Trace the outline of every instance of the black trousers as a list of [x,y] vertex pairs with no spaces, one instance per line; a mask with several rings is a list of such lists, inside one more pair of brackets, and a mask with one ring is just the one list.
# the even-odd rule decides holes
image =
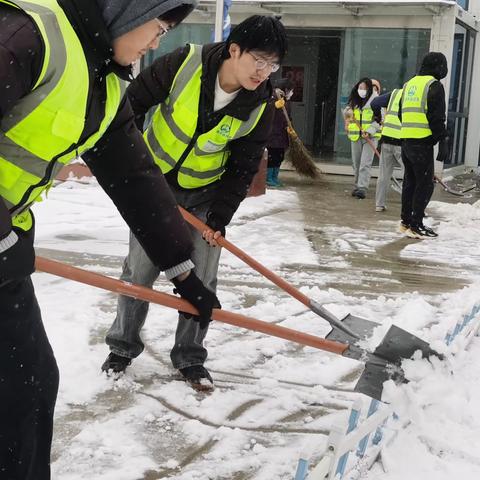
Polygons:
[[268,148],[268,163],[267,167],[270,168],[279,168],[284,159],[285,152],[285,148]]
[[401,218],[403,222],[409,225],[417,226],[422,224],[426,208],[432,195],[434,188],[434,166],[433,145],[415,143],[408,141],[402,141],[402,160],[404,164],[405,170],[402,191],[402,201]]
[[0,480],[50,480],[50,451],[51,447],[54,409],[58,387],[58,370],[55,358],[45,332],[31,279],[28,277],[21,280],[15,280],[0,286]]

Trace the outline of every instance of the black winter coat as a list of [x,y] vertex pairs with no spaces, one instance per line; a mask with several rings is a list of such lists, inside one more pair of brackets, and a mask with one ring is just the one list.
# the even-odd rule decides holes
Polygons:
[[[113,201],[121,214],[155,265],[163,270],[179,264],[189,259],[192,249],[190,233],[179,213],[174,198],[159,169],[154,163],[143,139],[134,122],[134,118],[128,98],[124,98],[115,118],[106,132],[93,149],[82,156],[101,185]],[[18,100],[30,92],[40,72],[44,51],[43,42],[30,18],[18,9],[0,3],[0,122]],[[90,79],[87,110],[84,128],[80,142],[97,130],[103,115],[106,93],[105,76],[112,71],[124,79],[131,80],[131,69],[120,66],[113,61],[110,38],[96,1],[76,0],[58,0],[80,39],[88,63]],[[7,209],[0,196],[0,208]]]
[[[267,148],[283,149],[286,150],[289,146],[289,137],[287,131],[288,123],[283,112],[283,109],[275,109],[275,114],[272,128],[267,144]],[[291,111],[290,104],[288,101],[285,103],[285,107],[289,116],[291,116]]]
[[[200,189],[195,189],[195,200],[202,203],[209,202],[210,206],[206,221],[213,229],[222,231],[229,223],[235,212],[246,195],[251,182],[258,169],[269,135],[274,112],[271,84],[269,80],[263,83],[254,91],[242,89],[232,102],[217,112],[213,112],[216,77],[219,69],[224,60],[225,48],[224,42],[204,45],[202,52],[202,81],[197,129],[201,133],[209,130],[219,123],[224,114],[243,120],[247,120],[252,110],[263,102],[269,101],[260,120],[249,135],[228,143],[231,154],[226,165],[226,170],[219,180],[201,189],[203,194],[198,194]],[[168,96],[176,73],[189,53],[189,46],[185,46],[159,58],[149,67],[141,72],[129,86],[127,93],[136,116],[137,126],[143,128],[145,116],[149,109],[164,102]],[[173,189],[181,189],[177,180],[177,170],[175,169],[166,174],[167,181]]]

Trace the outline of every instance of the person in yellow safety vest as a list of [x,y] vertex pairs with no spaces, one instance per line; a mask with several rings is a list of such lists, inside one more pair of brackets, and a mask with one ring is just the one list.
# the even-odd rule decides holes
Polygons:
[[[233,29],[226,41],[202,46],[189,44],[159,58],[133,81],[127,92],[138,120],[138,126],[142,129],[145,115],[150,108],[156,106],[153,118],[144,135],[157,163],[164,173],[168,183],[179,204],[208,224],[212,231],[206,231],[201,235],[192,229],[195,244],[193,256],[197,274],[212,290],[216,289],[218,267],[220,252],[216,240],[220,234],[224,236],[226,227],[245,196],[263,155],[273,121],[275,108],[269,76],[278,70],[287,50],[286,32],[280,21],[274,17],[256,15],[246,19]],[[139,334],[147,315],[148,303],[125,297],[119,297],[116,319],[107,334],[106,341],[111,351],[101,369],[122,372],[145,348]],[[190,315],[180,313],[171,358],[174,368],[178,369],[185,380],[195,389],[213,389],[213,380],[204,365],[208,353],[203,344],[209,322],[195,323]],[[159,273],[133,236],[121,279],[145,285],[152,285]]]
[[374,91],[372,82],[370,78],[362,78],[356,83],[351,92],[344,113],[345,127],[348,137],[351,142],[352,165],[354,172],[354,188],[351,195],[359,199],[364,199],[369,186],[371,171],[374,155],[374,149],[378,144],[381,128],[379,123],[374,121],[373,116],[373,112],[370,105],[373,99],[379,95]]
[[440,80],[447,76],[448,70],[447,61],[444,55],[438,52],[429,52],[423,59],[419,72],[404,85],[399,107],[399,117],[401,121],[402,159],[405,169],[402,191],[402,205],[400,231],[412,238],[436,237],[437,233],[429,227],[425,226],[423,222],[425,211],[434,189],[434,156],[433,147],[438,141],[439,145],[437,161],[444,162],[449,158],[449,142],[445,123],[446,116],[445,92]]
[[58,386],[58,367],[45,332],[30,276],[34,269],[34,217],[30,208],[51,185],[60,167],[81,154],[142,244],[154,264],[173,280],[180,294],[196,306],[203,316],[210,318],[212,307],[219,302],[192,272],[192,239],[160,170],[154,163],[144,140],[136,127],[128,98],[122,97],[125,81],[131,80],[131,64],[159,44],[159,38],[185,18],[194,8],[194,0],[101,0],[86,2],[71,0],[0,0],[0,360],[0,479],[48,480],[50,476],[50,454],[54,411]]
[[[377,180],[376,189],[375,208],[377,212],[382,212],[386,210],[387,191],[392,177],[395,166],[399,166],[403,171],[403,164],[401,160],[401,142],[400,138],[401,124],[400,120],[398,116],[399,105],[402,93],[402,89],[396,89],[391,92],[386,93],[374,99],[371,104],[375,120],[382,124],[381,148],[379,166],[379,175]],[[385,112],[382,119],[382,108]]]

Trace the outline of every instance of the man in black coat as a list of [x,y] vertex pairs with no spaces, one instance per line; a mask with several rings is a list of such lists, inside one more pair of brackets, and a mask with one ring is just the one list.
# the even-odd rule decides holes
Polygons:
[[[209,288],[216,289],[220,249],[215,247],[218,236],[225,234],[225,229],[242,201],[257,170],[267,142],[274,114],[271,83],[268,78],[272,71],[277,71],[286,52],[286,33],[281,23],[273,17],[252,16],[233,29],[227,41],[203,46],[188,45],[158,59],[132,82],[127,92],[137,119],[137,126],[142,129],[146,113],[151,107],[159,105],[145,136],[179,204],[207,223],[211,230],[200,235],[193,230],[195,271]],[[148,313],[148,303],[120,296],[115,321],[107,334],[106,341],[111,351],[101,369],[122,372],[145,349],[139,333]],[[212,379],[204,364],[208,353],[203,343],[208,327],[208,321],[197,323],[194,317],[180,313],[174,346],[170,354],[173,365],[195,389],[212,389]],[[123,280],[149,286],[156,280],[159,272],[145,254],[135,238],[131,237],[129,252],[122,275]],[[244,128],[245,134],[234,136]]]
[[[131,80],[131,64],[150,49],[158,47],[158,38],[186,17],[193,10],[194,0],[163,1],[157,0],[104,0],[90,1],[72,0],[15,2],[0,0],[0,232],[0,477],[5,479],[46,480],[50,477],[50,452],[54,408],[58,384],[58,368],[44,329],[30,276],[34,269],[34,233],[33,216],[30,211],[32,192],[40,192],[52,183],[59,157],[73,158],[93,135],[104,135],[83,157],[132,230],[155,265],[172,279],[181,295],[195,305],[203,317],[209,318],[216,298],[191,271],[194,265],[191,260],[192,244],[189,232],[177,209],[175,200],[136,127],[128,98],[121,100],[117,89],[112,117],[105,117],[112,94],[107,92],[106,77],[119,85],[118,79]],[[25,146],[38,133],[19,122],[12,125],[12,119],[27,119],[31,113],[27,108],[38,108],[49,100],[48,95],[38,95],[37,86],[62,94],[78,106],[69,116],[82,124],[82,130],[76,130],[77,140],[68,149],[55,152],[53,156],[38,156],[35,145]],[[58,74],[73,64],[68,55],[73,55],[87,67],[77,75],[83,74],[88,91],[78,92],[58,80]],[[47,131],[41,140],[51,149],[61,142],[54,136],[60,132],[72,136],[63,120],[57,126],[58,131]],[[49,35],[61,37],[65,58],[56,56],[62,45],[51,44]],[[18,124],[25,140],[8,134]],[[39,182],[30,174],[34,163]],[[54,75],[45,75],[44,62]],[[41,116],[36,126],[43,129]],[[55,116],[60,110],[47,112]]]
[[[448,159],[449,151],[449,141],[445,123],[446,119],[445,89],[440,81],[448,74],[447,60],[443,54],[438,52],[430,52],[422,59],[422,64],[417,76],[412,79],[404,86],[402,99],[400,102],[399,117],[402,122],[402,159],[405,169],[402,191],[402,206],[400,232],[412,238],[437,237],[437,233],[423,224],[425,209],[429,202],[434,188],[434,157],[433,148],[435,144],[439,144],[437,160],[443,163]],[[420,138],[412,138],[414,135],[404,134],[405,120],[402,110],[404,106],[407,87],[412,80],[429,76],[433,78],[426,91],[426,105],[423,112],[426,117],[426,126],[429,130],[429,134]]]

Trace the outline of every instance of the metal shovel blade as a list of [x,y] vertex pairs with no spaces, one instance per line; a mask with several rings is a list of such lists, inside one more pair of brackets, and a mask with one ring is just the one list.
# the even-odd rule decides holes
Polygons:
[[411,358],[416,351],[421,351],[423,358],[429,358],[434,355],[443,360],[443,356],[431,348],[429,344],[418,337],[394,325],[392,325],[383,339],[372,354],[368,354],[368,358],[365,364],[365,369],[355,387],[355,391],[361,392],[375,399],[381,400],[384,382],[391,379],[397,384],[408,382],[401,367],[401,361]]
[[[361,340],[371,337],[374,329],[380,325],[375,322],[349,314],[345,318],[337,321],[347,328],[345,330],[341,329],[331,322],[333,329],[326,337],[327,339],[349,344],[356,343]],[[352,335],[347,333],[346,330],[354,331],[355,335],[355,341],[352,341]]]

